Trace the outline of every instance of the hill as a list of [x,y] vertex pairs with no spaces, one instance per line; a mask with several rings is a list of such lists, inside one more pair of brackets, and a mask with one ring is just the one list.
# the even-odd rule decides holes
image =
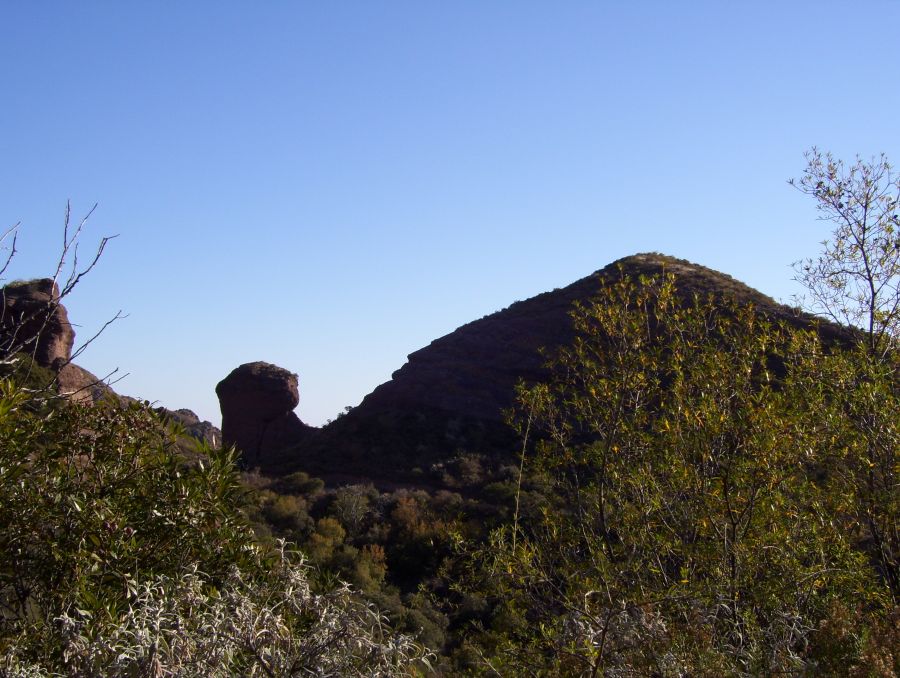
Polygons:
[[[517,448],[516,438],[504,421],[504,411],[512,405],[514,388],[518,380],[537,381],[545,377],[545,353],[570,342],[574,336],[570,314],[573,304],[591,299],[605,282],[621,276],[655,275],[665,272],[675,275],[678,293],[688,299],[694,295],[733,298],[742,304],[752,304],[765,316],[805,327],[815,319],[780,303],[725,274],[697,264],[656,253],[644,253],[623,258],[563,288],[545,292],[460,327],[410,355],[406,363],[351,411],[290,447],[260,459],[262,471],[276,475],[301,469],[337,483],[367,480],[389,487],[394,481],[427,486],[440,483],[445,465],[462,456],[473,455],[499,464],[512,458]],[[825,324],[821,330],[832,339],[843,334],[839,327]]]

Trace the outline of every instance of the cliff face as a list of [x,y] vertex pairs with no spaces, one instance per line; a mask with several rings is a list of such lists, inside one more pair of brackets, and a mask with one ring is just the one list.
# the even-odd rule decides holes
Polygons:
[[328,476],[362,476],[416,479],[431,466],[463,452],[513,458],[518,443],[504,420],[503,412],[513,404],[514,388],[518,380],[533,381],[545,378],[543,348],[549,351],[574,339],[570,313],[573,303],[590,299],[598,292],[602,281],[628,275],[674,273],[679,293],[689,298],[695,293],[732,296],[745,303],[753,303],[762,314],[804,325],[811,320],[724,274],[688,262],[656,254],[641,254],[622,259],[561,289],[539,295],[465,325],[410,355],[407,363],[394,373],[391,380],[373,390],[358,407],[289,449],[268,457],[263,469],[279,472],[301,469]]
[[75,334],[65,308],[60,302],[60,290],[53,279],[46,278],[8,284],[2,288],[2,307],[0,311],[0,350],[4,354],[24,353],[33,356],[36,363],[42,367],[57,369],[70,360]]

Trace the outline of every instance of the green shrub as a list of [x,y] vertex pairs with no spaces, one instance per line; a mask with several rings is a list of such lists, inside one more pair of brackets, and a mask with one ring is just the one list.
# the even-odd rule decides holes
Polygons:
[[[308,571],[299,556],[259,546],[238,507],[242,498],[231,452],[200,447],[190,464],[176,453],[175,441],[153,411],[143,405],[46,403],[8,381],[0,381],[0,674],[15,676],[97,675],[118,676],[342,675],[404,675],[423,652],[407,637],[390,634],[378,613],[355,601],[345,585],[315,595],[310,591]],[[276,509],[287,520],[301,504],[287,506],[283,497]]]
[[44,392],[55,383],[56,376],[53,371],[36,363],[29,354],[19,353],[0,363],[0,378],[8,379],[23,389],[40,393]]

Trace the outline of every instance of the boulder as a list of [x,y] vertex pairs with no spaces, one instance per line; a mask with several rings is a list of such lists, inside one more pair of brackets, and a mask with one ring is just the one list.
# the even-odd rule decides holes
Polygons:
[[217,385],[216,390],[222,414],[222,437],[225,445],[232,444],[240,450],[243,466],[248,467],[258,466],[264,469],[270,456],[303,440],[314,428],[302,423],[293,410],[299,403],[298,379],[296,374],[275,365],[264,362],[253,362],[239,366]]
[[24,282],[7,284],[2,290],[3,297],[2,318],[0,325],[0,351],[4,354],[23,352],[33,355],[37,363],[43,367],[58,369],[70,360],[75,334],[69,321],[65,307],[60,303],[59,288],[51,278],[46,278]]

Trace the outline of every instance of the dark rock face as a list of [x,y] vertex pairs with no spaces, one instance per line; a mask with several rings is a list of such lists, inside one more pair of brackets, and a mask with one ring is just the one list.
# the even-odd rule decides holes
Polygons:
[[222,434],[225,445],[233,444],[241,451],[243,463],[247,466],[265,466],[271,454],[303,440],[313,428],[302,423],[293,411],[299,402],[297,375],[277,366],[263,362],[254,362],[239,366],[217,385],[216,390],[222,414]]
[[[504,421],[504,411],[512,406],[517,381],[535,382],[546,378],[545,355],[574,340],[574,331],[570,315],[574,303],[588,301],[598,293],[603,282],[626,276],[674,273],[678,292],[686,300],[696,294],[735,298],[741,303],[752,303],[762,315],[806,326],[812,320],[726,275],[689,262],[657,254],[641,254],[622,259],[563,288],[543,293],[463,326],[410,355],[407,363],[394,373],[391,380],[379,386],[350,412],[269,462],[274,469],[285,472],[300,469],[324,475],[339,472],[379,478],[410,478],[462,452],[485,454],[502,461],[514,459],[520,443]],[[826,337],[837,329],[823,324],[819,329]]]
[[37,363],[43,367],[58,369],[70,359],[75,335],[64,307],[59,301],[59,288],[52,279],[47,278],[21,283],[15,283],[5,286],[2,291],[3,297],[2,324],[0,322],[0,339],[4,353],[23,352],[33,355]]
[[621,275],[632,276],[674,273],[679,296],[689,301],[694,293],[734,297],[740,301],[753,304],[763,315],[796,321],[796,313],[729,276],[686,261],[655,254],[641,254],[625,258],[563,288],[543,293],[465,325],[408,356],[408,362],[393,374],[390,381],[377,387],[348,417],[369,415],[387,408],[434,409],[469,418],[497,422],[503,420],[503,411],[512,405],[514,388],[518,380],[535,381],[545,378],[545,349],[551,353],[559,346],[570,343],[575,338],[570,314],[576,302],[585,302],[597,295],[603,282],[616,279]]

